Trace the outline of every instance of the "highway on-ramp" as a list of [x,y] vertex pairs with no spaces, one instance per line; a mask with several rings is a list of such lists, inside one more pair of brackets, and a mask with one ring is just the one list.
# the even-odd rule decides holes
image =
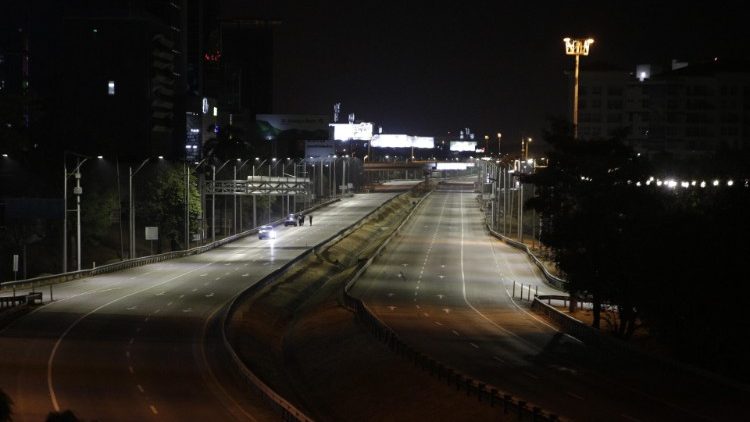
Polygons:
[[352,289],[352,294],[360,298],[411,347],[451,367],[555,414],[577,420],[708,420],[734,414],[741,402],[736,394],[716,389],[703,389],[703,380],[686,380],[644,371],[634,367],[608,368],[597,363],[596,355],[579,341],[558,331],[511,296],[513,282],[537,286],[540,294],[555,292],[544,284],[542,275],[524,253],[493,238],[488,233],[473,192],[444,192],[436,191],[426,199],[385,252],[368,270]]
[[249,236],[205,253],[66,283],[54,287],[55,301],[39,308],[0,331],[0,386],[14,401],[14,421],[42,421],[50,411],[71,409],[80,419],[106,421],[161,420],[265,420],[279,418],[258,400],[242,392],[218,357],[221,348],[217,333],[217,316],[233,297],[300,254],[359,220],[396,194],[384,193],[353,196],[314,211],[313,226],[308,219],[303,227],[277,227],[278,239],[261,241],[255,236]]

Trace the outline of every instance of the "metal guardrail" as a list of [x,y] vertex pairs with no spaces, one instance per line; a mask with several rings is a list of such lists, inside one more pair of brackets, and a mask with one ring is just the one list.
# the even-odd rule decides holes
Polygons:
[[[208,244],[199,246],[188,250],[170,252],[138,258],[125,260],[89,269],[39,277],[22,280],[4,282],[0,283],[0,291],[7,289],[37,288],[107,273],[114,272],[159,262],[203,253],[252,234],[257,234],[257,227],[224,238]],[[332,200],[322,203],[301,212],[307,213],[339,201],[340,197]],[[282,224],[284,219],[272,221],[271,225],[276,226]]]
[[543,273],[548,283],[557,289],[564,290],[567,285],[567,281],[551,274],[544,264],[532,253],[528,246],[523,243],[516,241],[495,231],[490,227],[489,223],[485,223],[489,231],[492,235],[510,245],[526,252],[537,266]]
[[[233,364],[242,376],[246,383],[250,386],[278,412],[285,421],[312,422],[311,418],[277,393],[265,383],[247,367],[234,350],[227,336],[230,318],[245,299],[257,293],[274,282],[296,264],[307,258],[311,254],[317,254],[366,223],[369,218],[383,207],[387,205],[400,196],[400,194],[388,200],[356,222],[333,235],[314,246],[248,288],[236,295],[225,309],[221,316],[221,333],[223,345]],[[308,213],[320,207],[308,209]]]
[[479,402],[486,401],[492,408],[496,405],[501,406],[505,414],[512,412],[516,414],[519,420],[544,421],[562,421],[566,420],[553,413],[546,412],[539,406],[511,395],[490,384],[485,383],[461,372],[414,349],[408,345],[386,324],[371,311],[363,301],[350,295],[349,291],[359,278],[383,251],[392,239],[399,234],[401,229],[410,219],[427,195],[425,195],[404,220],[383,243],[377,250],[355,273],[350,281],[346,283],[343,294],[345,306],[353,310],[358,321],[365,325],[370,331],[374,335],[394,352],[405,359],[413,362],[415,366],[427,371],[438,379],[455,386],[457,391],[464,390],[467,395],[476,395]]

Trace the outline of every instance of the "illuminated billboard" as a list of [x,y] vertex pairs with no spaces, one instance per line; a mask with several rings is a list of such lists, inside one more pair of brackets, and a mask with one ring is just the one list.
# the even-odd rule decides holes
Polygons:
[[412,147],[416,148],[425,149],[430,149],[434,148],[434,137],[428,137],[412,136]]
[[412,136],[401,134],[377,134],[372,137],[371,146],[373,147],[390,148],[419,148],[430,149],[434,148],[434,138],[430,137],[424,137]]
[[335,140],[345,141],[352,140],[370,140],[373,136],[373,127],[372,123],[361,122],[363,123],[333,123],[328,125],[333,128],[332,138]]
[[467,152],[475,152],[476,148],[476,142],[470,141],[450,141],[450,151]]
[[318,139],[323,140],[328,137],[326,126],[327,116],[319,115],[295,115],[273,114],[258,114],[256,117],[256,129],[260,138],[267,140],[289,140]]

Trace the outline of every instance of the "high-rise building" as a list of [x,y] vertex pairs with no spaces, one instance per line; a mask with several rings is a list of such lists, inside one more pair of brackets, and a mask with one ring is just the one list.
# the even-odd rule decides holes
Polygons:
[[185,135],[185,98],[187,90],[185,80],[186,19],[185,0],[111,1],[99,6],[69,3],[65,11],[62,35],[62,55],[57,92],[60,112],[57,125],[66,144],[82,153],[115,155],[134,159],[157,155],[175,157],[183,155]]
[[702,154],[724,148],[737,150],[750,147],[750,64],[715,60],[704,63],[689,64],[673,61],[668,71],[661,71],[656,66],[638,65],[633,73],[622,69],[595,65],[589,66],[582,72],[579,105],[579,138],[586,139],[622,135],[626,141],[642,152],[668,152],[680,155]]

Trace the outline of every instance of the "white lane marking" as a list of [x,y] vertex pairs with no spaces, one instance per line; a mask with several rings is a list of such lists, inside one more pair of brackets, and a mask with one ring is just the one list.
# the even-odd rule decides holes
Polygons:
[[159,313],[161,309],[156,309],[154,312],[154,314],[158,314]]
[[452,333],[456,335],[456,336],[460,336],[460,335],[456,330],[452,330]]
[[192,308],[186,308],[188,309],[183,309],[182,312],[185,313],[192,312]]
[[221,277],[217,277],[213,280],[216,281],[217,281],[221,279]]
[[133,306],[126,308],[126,310],[133,310],[137,309],[137,306]]
[[566,394],[570,396],[579,400],[584,400],[583,397],[580,396],[570,392],[566,392]]
[[171,306],[173,303],[174,302],[168,302],[166,306]]
[[440,294],[436,295],[438,298],[442,300],[444,296],[443,294]]
[[161,296],[165,294],[165,292],[163,291],[160,292],[155,294],[155,296]]
[[131,338],[129,341],[129,345],[132,345],[134,341],[134,338]]
[[207,298],[209,298],[214,296],[214,294],[212,291],[211,293],[204,296]]
[[417,309],[421,309],[420,305],[415,305]]
[[477,349],[479,349],[479,346],[474,343],[470,343],[472,342],[468,343],[473,347]]
[[514,338],[519,342],[536,351],[540,350],[535,346],[514,333],[503,327],[502,327],[493,321],[472,305],[468,300],[466,292],[466,282],[464,264],[464,239],[465,235],[464,224],[464,220],[463,193],[460,196],[461,203],[460,207],[461,213],[461,231],[460,254],[461,277],[462,285],[462,291],[464,302],[475,312],[492,325],[499,329],[501,331]]
[[249,275],[249,273],[244,273],[246,274],[242,274],[242,277],[248,277]]
[[446,314],[450,313],[450,309],[448,308],[444,308],[442,309]]
[[154,415],[158,415],[158,412],[154,405],[149,405],[150,409]]
[[185,295],[183,294],[179,296],[179,300],[180,299],[184,298]]
[[207,273],[203,273],[205,274],[200,274],[200,277],[204,277],[208,275]]
[[[47,363],[47,384],[50,397],[54,410],[59,413],[60,409],[54,389],[53,384],[52,370],[54,359],[61,343],[71,330],[76,326],[84,319],[104,308],[134,295],[139,294],[151,289],[161,286],[198,270],[198,268],[178,275],[162,282],[136,291],[106,303],[81,316],[68,327],[60,336],[53,347]],[[205,264],[202,268],[211,264]],[[140,332],[140,326],[136,331]]]
[[145,393],[144,389],[143,388],[139,383],[137,386],[137,387],[141,393]]
[[429,318],[429,314],[427,313],[423,313],[424,316]]
[[540,379],[539,378],[539,377],[533,374],[526,372],[524,372],[524,374],[536,380]]
[[505,363],[502,359],[497,356],[493,356],[492,358],[497,361],[501,363]]
[[126,356],[129,360],[130,356],[130,352],[128,351],[126,351]]
[[132,366],[128,366],[128,371],[132,374],[134,374],[134,370]]
[[440,326],[444,325],[438,321],[434,321],[435,324]]
[[444,277],[446,276],[442,275],[437,276],[441,279],[446,278]]
[[390,305],[392,306],[388,306],[388,308],[392,311],[396,309],[396,306]]
[[388,293],[387,296],[390,297],[394,296],[394,293]]
[[195,292],[199,289],[195,288],[191,290],[193,291],[191,292]]

